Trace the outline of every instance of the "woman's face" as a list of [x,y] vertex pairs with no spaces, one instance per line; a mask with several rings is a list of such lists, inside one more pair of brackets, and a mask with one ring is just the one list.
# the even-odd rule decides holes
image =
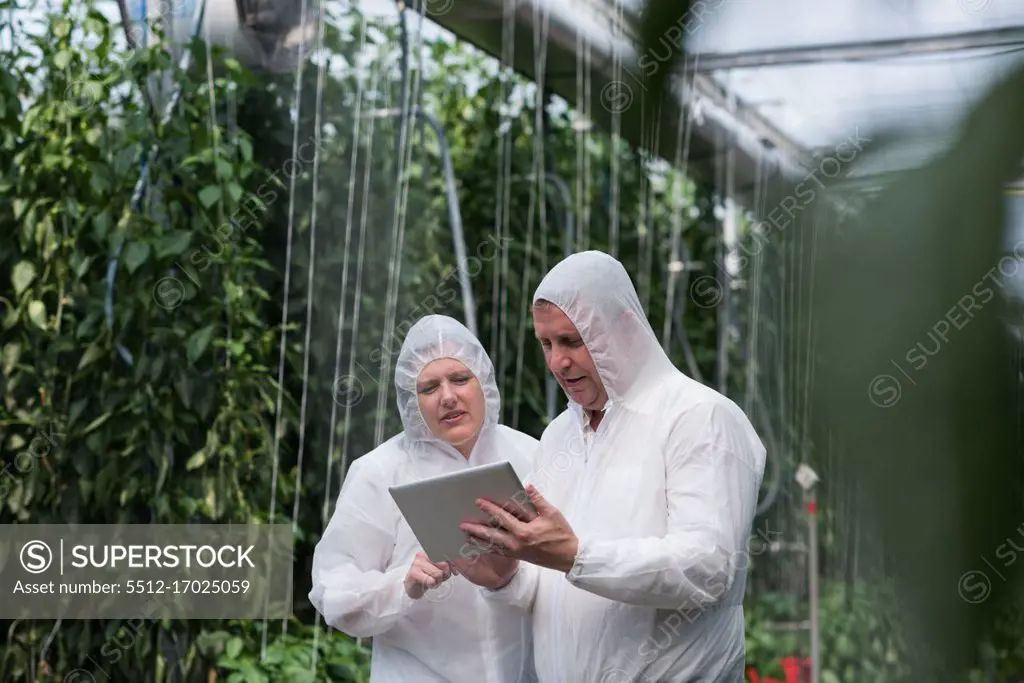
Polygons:
[[477,378],[467,367],[457,360],[445,358],[433,361],[423,368],[417,382],[417,395],[420,410],[426,424],[432,433],[458,449],[467,457],[484,422],[486,410],[484,394]]

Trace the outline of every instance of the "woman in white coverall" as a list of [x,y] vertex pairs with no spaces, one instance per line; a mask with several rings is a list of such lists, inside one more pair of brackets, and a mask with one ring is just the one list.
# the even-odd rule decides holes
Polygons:
[[315,549],[310,600],[328,624],[354,637],[373,637],[371,683],[518,683],[534,680],[529,619],[520,609],[487,603],[476,586],[453,574],[447,563],[433,564],[424,554],[389,493],[388,487],[487,463],[508,460],[523,478],[529,473],[538,443],[534,438],[497,423],[500,399],[491,362],[478,340],[461,324],[450,317],[431,315],[421,319],[408,331],[396,365],[395,384],[404,431],[353,462],[344,482],[333,517]]
[[569,397],[569,407],[546,428],[528,493],[539,515],[528,520],[517,518],[486,502],[480,506],[501,521],[504,530],[471,524],[461,526],[473,540],[505,549],[459,568],[495,604],[515,605],[533,614],[536,672],[541,683],[624,683],[634,681],[685,683],[741,683],[744,679],[745,648],[743,602],[748,562],[747,546],[764,469],[765,449],[745,415],[731,400],[680,373],[665,355],[644,313],[628,274],[618,261],[601,252],[584,252],[567,257],[548,273],[534,294],[534,331],[543,346],[547,364]]

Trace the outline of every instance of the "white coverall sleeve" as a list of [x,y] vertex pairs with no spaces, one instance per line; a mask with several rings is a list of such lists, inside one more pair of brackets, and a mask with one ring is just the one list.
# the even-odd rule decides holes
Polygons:
[[389,496],[379,468],[358,458],[352,465],[343,485],[334,514],[314,552],[310,600],[328,624],[354,637],[371,637],[386,631],[412,609],[416,602],[405,593],[404,581],[409,567],[401,566],[386,569],[394,548],[396,527]]
[[677,424],[670,435],[665,460],[666,475],[667,531],[664,537],[602,539],[597,535],[581,538],[575,564],[566,576],[573,585],[598,595],[624,603],[668,609],[689,609],[712,606],[731,588],[738,568],[747,568],[746,547],[763,472],[764,449],[747,425],[724,407],[712,408],[706,427],[694,433],[692,427]]
[[542,569],[536,565],[521,561],[517,572],[507,585],[497,590],[482,588],[480,590],[487,600],[493,603],[511,606],[528,613],[532,611],[539,581],[539,573]]

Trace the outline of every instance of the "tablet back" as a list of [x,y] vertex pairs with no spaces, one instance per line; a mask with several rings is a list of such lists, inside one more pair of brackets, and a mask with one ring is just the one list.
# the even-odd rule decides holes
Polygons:
[[389,487],[389,491],[426,554],[435,563],[448,559],[455,560],[480,554],[481,551],[469,545],[459,524],[465,521],[476,521],[487,524],[492,522],[489,515],[480,510],[475,501],[479,498],[489,499],[499,505],[518,505],[536,514],[512,465],[507,460],[445,474],[411,483]]

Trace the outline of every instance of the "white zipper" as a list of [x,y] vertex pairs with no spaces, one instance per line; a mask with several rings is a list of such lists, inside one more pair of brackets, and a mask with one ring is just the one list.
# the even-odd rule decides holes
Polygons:
[[485,624],[487,630],[484,648],[486,654],[483,658],[484,672],[486,683],[497,683],[496,678],[498,675],[496,670],[501,668],[505,661],[501,661],[496,657],[493,632],[494,626],[489,614],[481,612],[486,612],[486,607],[480,603],[480,599],[478,596],[474,601],[474,610],[479,623]]
[[[576,490],[570,509],[566,511],[568,516],[573,516],[587,481],[589,454],[596,442],[598,435],[596,429],[588,433],[584,432],[582,436],[584,447],[583,451],[584,459],[582,476]],[[555,626],[552,630],[557,634],[557,640],[559,644],[558,652],[568,652],[564,647],[563,629],[567,620],[562,620],[563,626],[559,629],[558,618],[564,611],[564,597],[567,589],[565,581],[560,581],[557,601],[558,607],[554,612]],[[564,670],[560,670],[562,683],[568,683]],[[607,411],[598,427],[598,430],[607,418]],[[587,419],[587,414],[583,412],[584,419]]]

